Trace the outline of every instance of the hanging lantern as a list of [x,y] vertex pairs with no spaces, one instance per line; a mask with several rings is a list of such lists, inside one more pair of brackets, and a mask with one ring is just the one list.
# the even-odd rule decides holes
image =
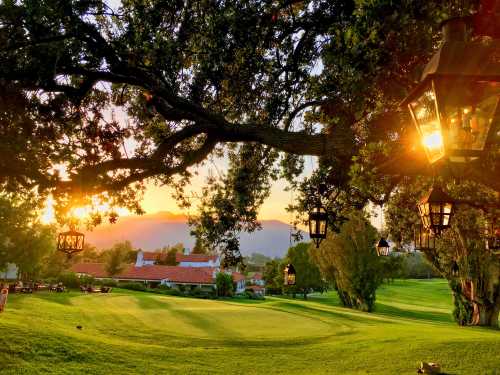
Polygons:
[[294,285],[295,285],[296,281],[296,274],[294,266],[291,264],[289,264],[285,267],[284,272],[284,285],[289,285],[287,286]]
[[452,19],[443,24],[444,42],[425,68],[420,83],[401,104],[408,107],[419,134],[429,162],[433,163],[445,158],[452,162],[469,162],[479,159],[491,146],[500,129],[500,39],[480,39],[472,41],[467,40],[468,31],[464,19]]
[[382,237],[377,244],[376,247],[377,252],[378,256],[389,256],[390,251],[390,247],[387,241]]
[[322,240],[326,238],[327,230],[328,215],[326,211],[320,203],[317,203],[313,210],[309,214],[309,234],[310,238],[315,242],[316,248],[318,248]]
[[500,225],[494,220],[489,220],[486,224],[486,246],[492,253],[496,255],[500,255]]
[[72,227],[69,231],[61,233],[58,236],[57,250],[67,254],[68,257],[70,257],[75,253],[83,251],[84,243],[84,234],[77,232]]
[[425,228],[422,224],[418,224],[415,228],[414,233],[414,240],[415,250],[423,251],[430,250],[434,250],[436,247],[434,234],[429,230]]
[[423,225],[427,229],[431,230],[435,235],[439,235],[442,231],[450,226],[450,221],[453,211],[455,201],[450,197],[439,187],[436,186],[431,188],[427,195],[423,197],[418,206]]

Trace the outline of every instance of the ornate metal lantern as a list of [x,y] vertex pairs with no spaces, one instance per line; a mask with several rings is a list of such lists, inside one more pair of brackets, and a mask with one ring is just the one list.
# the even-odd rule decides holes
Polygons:
[[421,251],[432,250],[436,248],[435,237],[433,233],[429,230],[425,228],[422,224],[418,224],[415,228],[414,233],[414,241],[415,249]]
[[376,247],[377,252],[378,256],[389,256],[390,251],[390,247],[387,241],[382,237],[377,244]]
[[310,237],[314,242],[317,248],[318,248],[322,240],[326,238],[328,222],[328,216],[326,211],[322,205],[318,202],[314,208],[309,214],[309,233]]
[[425,197],[424,196],[418,205],[418,207],[424,228],[432,231],[434,235],[439,235],[442,231],[450,226],[450,221],[453,211],[455,201],[450,197],[439,187],[432,187]]
[[470,41],[466,39],[469,34],[464,19],[451,19],[443,25],[444,42],[425,68],[420,83],[402,103],[407,105],[422,141],[428,160],[433,163],[445,157],[452,162],[467,162],[477,160],[491,146],[497,133],[500,129],[500,40],[486,38]]
[[378,256],[385,256],[383,257],[389,256],[389,251],[390,247],[388,242],[386,241],[384,237],[381,237],[377,244],[377,252]]
[[83,251],[84,243],[84,239],[85,237],[83,233],[79,233],[72,228],[69,231],[61,233],[58,236],[57,250],[62,252],[66,254],[70,257],[75,253]]
[[287,286],[294,285],[295,285],[296,281],[296,274],[294,266],[291,264],[289,264],[285,267],[284,272],[284,285],[289,285]]
[[493,254],[500,255],[500,224],[495,221],[497,220],[491,220],[487,222],[486,231],[486,246]]

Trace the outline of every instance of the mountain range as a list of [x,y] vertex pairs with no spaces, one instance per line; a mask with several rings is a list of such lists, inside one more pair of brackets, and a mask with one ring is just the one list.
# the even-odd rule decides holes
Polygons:
[[[116,224],[108,224],[99,226],[92,231],[86,232],[86,241],[100,249],[108,248],[118,242],[129,240],[135,248],[146,250],[153,250],[181,242],[186,248],[190,249],[194,246],[195,238],[191,236],[186,216],[174,214],[167,212],[160,212],[139,216],[121,216]],[[243,255],[249,255],[254,252],[263,254],[270,257],[283,257],[290,245],[290,225],[277,220],[261,220],[263,229],[250,234],[242,233],[240,237],[240,249]]]

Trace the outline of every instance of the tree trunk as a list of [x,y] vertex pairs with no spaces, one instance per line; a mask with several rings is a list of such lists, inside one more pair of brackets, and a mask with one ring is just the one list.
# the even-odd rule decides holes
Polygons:
[[498,306],[492,306],[480,305],[474,302],[473,305],[472,325],[485,326],[498,328],[499,311],[500,313]]
[[[483,279],[473,280],[459,281],[450,280],[450,285],[453,291],[455,309],[453,314],[455,319],[460,325],[479,326],[485,326],[494,328],[498,328],[498,322],[500,310],[500,299],[495,290],[477,290],[477,285],[488,285]],[[492,300],[485,298],[485,295],[490,295],[492,294],[497,296]],[[493,288],[497,289],[496,284]]]

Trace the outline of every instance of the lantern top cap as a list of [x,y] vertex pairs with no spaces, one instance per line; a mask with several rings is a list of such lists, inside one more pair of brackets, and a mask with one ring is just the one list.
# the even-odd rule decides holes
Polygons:
[[287,271],[289,273],[295,273],[295,269],[293,265],[291,264],[287,264],[286,268],[285,266],[285,271]]
[[388,243],[385,239],[386,238],[381,237],[381,238],[378,243],[377,246],[377,247],[382,248],[388,248],[390,247]]
[[438,186],[433,186],[425,196],[421,199],[420,204],[431,203],[440,203],[444,202],[453,203],[456,201],[447,194]]
[[424,69],[420,82],[401,103],[401,106],[406,106],[412,102],[428,89],[432,80],[438,79],[442,79],[450,81],[481,81],[500,82],[500,39],[482,38],[471,41],[458,41],[454,38],[451,40],[446,40],[432,57]]
[[427,77],[460,78],[477,78],[490,81],[500,81],[500,75],[499,71],[500,65],[500,40],[496,39],[483,38],[472,41],[456,41],[458,40],[445,41],[426,66],[422,75],[421,81],[424,81]]

